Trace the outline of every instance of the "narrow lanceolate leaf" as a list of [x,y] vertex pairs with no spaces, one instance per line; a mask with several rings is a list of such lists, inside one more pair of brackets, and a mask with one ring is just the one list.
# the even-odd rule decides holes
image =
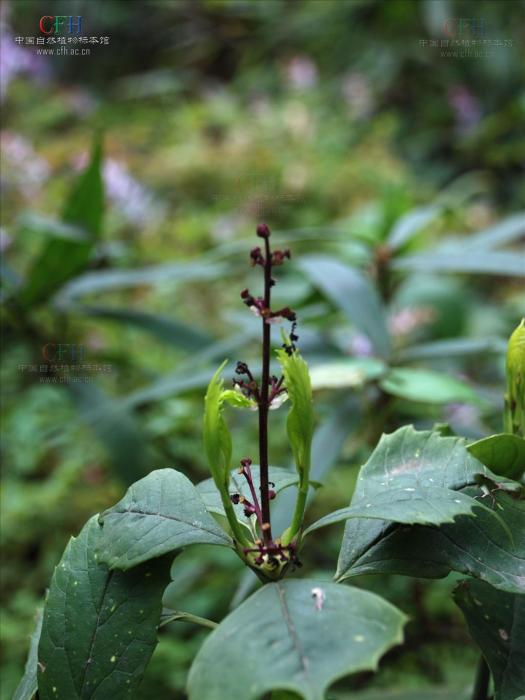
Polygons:
[[[222,498],[212,478],[203,481],[196,485],[198,491],[203,500],[208,511],[220,515],[225,515]],[[269,467],[269,481],[275,485],[271,488],[277,493],[288,487],[297,483],[299,479],[298,474],[290,470],[278,467]],[[232,470],[230,480],[230,493],[245,496],[249,501],[251,498],[251,494],[245,478],[239,474],[237,470]],[[260,483],[260,469],[258,465],[252,465],[251,470],[253,481],[257,494],[259,493]],[[246,523],[248,519],[243,515],[244,508],[242,504],[238,504],[233,507],[239,521]]]
[[337,510],[325,516],[311,525],[305,530],[305,534],[326,526],[354,518],[367,518],[385,520],[407,524],[438,524],[448,522],[454,522],[454,518],[460,515],[474,515],[474,509],[481,507],[480,503],[466,494],[445,488],[435,487],[409,487],[389,490],[375,496],[373,501],[360,502],[348,507]]
[[303,257],[299,264],[302,270],[336,307],[342,310],[353,324],[370,338],[376,352],[380,357],[387,358],[391,351],[391,344],[386,322],[386,315],[379,296],[371,282],[358,270],[328,256],[319,256]]
[[97,142],[94,146],[90,163],[79,177],[65,205],[62,217],[63,222],[80,228],[86,236],[66,237],[54,237],[47,240],[32,267],[25,287],[20,294],[21,303],[28,305],[45,301],[51,294],[72,277],[83,270],[88,262],[92,249],[102,230],[104,199],[104,191],[101,173],[102,146]]
[[484,583],[477,581],[462,581],[454,592],[454,599],[465,615],[472,637],[480,648],[492,672],[495,688],[495,700],[520,700],[525,689],[525,595],[505,594]]
[[[453,524],[443,524],[439,526],[404,526],[385,522],[373,540],[369,538],[366,543],[362,532],[359,549],[347,546],[339,564],[338,576],[342,579],[361,574],[390,573],[431,578],[445,577],[452,570],[484,581],[504,592],[525,594],[525,503],[517,494],[511,495],[501,490],[496,490],[484,496],[478,489],[470,488],[465,490],[480,499],[497,514],[497,518],[484,509],[476,512],[476,518],[459,516]],[[347,526],[358,521],[349,520]]]
[[170,561],[164,559],[149,563],[130,572],[112,572],[97,561],[96,552],[100,529],[95,515],[85,526],[77,538],[72,538],[54,574],[46,602],[38,658],[39,663],[38,686],[40,700],[116,700],[134,697],[146,666],[157,643],[157,627],[160,619],[162,593],[169,580]]
[[414,368],[394,368],[379,382],[382,390],[394,396],[413,401],[439,404],[456,402],[475,403],[480,403],[480,399],[472,388],[465,382],[440,372]]
[[30,640],[30,646],[24,674],[13,696],[12,700],[32,700],[37,690],[38,651],[38,647],[40,639],[42,626],[43,614],[43,610],[38,610],[36,617],[36,624]]
[[[475,485],[480,474],[497,481],[497,477],[467,452],[465,439],[453,437],[443,437],[439,434],[427,431],[415,431],[410,425],[388,435],[383,435],[378,445],[365,465],[361,469],[351,505],[372,503],[389,492],[409,488],[416,489],[405,493],[418,494],[420,489],[447,489],[458,491],[468,485]],[[338,577],[345,578],[359,558],[365,554],[374,543],[393,528],[394,524],[387,517],[382,521],[359,518],[353,518],[347,521],[338,563]],[[494,526],[502,529],[500,524],[495,522]]]
[[467,448],[471,454],[483,464],[497,474],[512,479],[519,479],[525,470],[525,439],[517,435],[506,433],[502,433],[485,438],[471,444]]
[[426,253],[395,258],[392,263],[393,269],[405,271],[414,271],[420,273],[442,272],[447,273],[489,274],[522,277],[524,273],[523,257],[512,252],[479,250],[475,251],[469,251],[468,255],[460,255],[455,251],[430,251]]
[[182,473],[172,469],[162,469],[153,472],[130,487],[123,499],[112,508],[104,512],[99,518],[103,526],[99,546],[99,560],[105,563],[112,569],[128,569],[140,563],[192,544],[206,544],[231,545],[231,540],[207,511],[203,501],[196,488]]
[[324,700],[327,689],[337,679],[360,671],[376,669],[379,659],[388,649],[402,641],[402,629],[406,618],[401,612],[380,597],[365,591],[329,582],[306,579],[267,584],[228,616],[209,636],[196,656],[189,675],[188,688],[189,700],[221,700],[241,697],[245,700],[257,700],[273,689],[294,692],[306,700]]

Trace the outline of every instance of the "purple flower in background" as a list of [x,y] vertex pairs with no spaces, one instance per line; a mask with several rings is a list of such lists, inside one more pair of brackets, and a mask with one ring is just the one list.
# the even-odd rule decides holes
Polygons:
[[3,3],[0,18],[0,100],[4,98],[10,83],[15,76],[21,73],[25,73],[40,80],[46,80],[50,74],[50,66],[45,57],[36,54],[34,47],[23,47],[16,43],[15,37],[10,30],[7,21],[7,15],[9,8],[8,3]]
[[370,83],[367,77],[363,73],[357,72],[351,72],[342,80],[341,90],[344,98],[348,106],[349,112],[358,119],[366,118],[372,111],[374,104]]
[[459,84],[451,87],[448,91],[448,102],[454,113],[456,120],[456,127],[459,134],[468,134],[474,129],[479,122],[482,115],[479,100],[464,86]]
[[29,141],[19,134],[5,130],[0,133],[0,144],[2,160],[2,184],[18,189],[26,198],[32,198],[40,189],[50,174],[50,168],[48,163],[45,159],[38,155]]
[[285,73],[288,81],[292,87],[301,90],[307,90],[315,87],[318,81],[318,71],[316,65],[308,56],[298,55],[291,58],[285,65]]
[[371,357],[373,354],[373,347],[371,342],[367,336],[358,333],[354,335],[350,341],[349,345],[349,349],[352,355],[359,357]]
[[155,199],[152,193],[132,176],[126,166],[119,161],[109,158],[104,162],[103,171],[104,182],[108,198],[115,206],[118,211],[130,222],[138,224],[143,224],[162,215],[163,207]]

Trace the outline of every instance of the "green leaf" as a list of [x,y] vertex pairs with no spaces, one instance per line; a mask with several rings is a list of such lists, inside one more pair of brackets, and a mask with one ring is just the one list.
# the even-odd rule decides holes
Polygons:
[[78,179],[65,205],[62,217],[63,223],[79,227],[86,236],[55,236],[47,241],[34,263],[28,276],[28,281],[20,296],[22,304],[26,305],[46,301],[48,297],[68,280],[86,267],[95,243],[101,234],[104,202],[104,191],[101,172],[102,149],[100,142],[95,142],[90,163]]
[[397,250],[412,238],[425,226],[436,218],[443,209],[438,206],[429,206],[415,209],[409,212],[399,219],[393,227],[387,239],[387,244],[391,250]]
[[[225,516],[222,499],[213,479],[207,479],[197,484],[196,487],[205,504],[206,507],[209,512]],[[299,479],[296,473],[290,470],[278,467],[269,467],[269,481],[274,484],[273,490],[277,493],[290,486],[297,483]],[[231,494],[236,493],[242,495],[251,500],[251,495],[246,480],[239,474],[237,470],[232,470],[230,478],[230,485],[229,489]],[[257,494],[259,494],[260,480],[260,470],[259,465],[252,465],[251,470],[253,481]],[[233,507],[239,521],[246,524],[247,520],[243,513],[243,507],[241,503]]]
[[402,629],[406,619],[402,613],[380,597],[365,591],[324,581],[306,579],[267,584],[228,616],[208,637],[195,658],[188,679],[189,700],[221,700],[238,697],[241,690],[243,700],[257,700],[271,690],[285,690],[297,693],[306,700],[324,700],[326,690],[338,678],[365,670],[375,670],[380,658],[388,649],[402,641]]
[[308,527],[305,531],[305,535],[320,528],[353,518],[367,518],[385,520],[407,524],[437,524],[454,521],[457,516],[470,514],[474,515],[473,508],[480,505],[477,501],[465,494],[448,489],[434,486],[430,488],[420,487],[410,487],[399,489],[390,489],[382,493],[374,495],[373,501],[356,503],[351,506],[337,510],[325,516]]
[[81,421],[87,425],[106,448],[111,460],[111,464],[117,475],[125,485],[132,483],[146,473],[151,463],[151,458],[147,443],[135,414],[119,401],[107,395],[101,388],[94,384],[82,383],[72,383],[67,385],[68,391],[77,410]]
[[99,559],[113,569],[127,570],[143,562],[192,544],[206,544],[231,545],[231,540],[208,513],[199,493],[185,475],[173,469],[163,469],[154,471],[130,487],[122,500],[99,517],[103,526],[100,538]]
[[78,305],[65,306],[69,312],[75,312],[132,326],[145,331],[162,341],[190,351],[199,350],[212,342],[211,336],[190,326],[176,319],[143,312],[135,309],[115,308],[99,306]]
[[519,479],[525,470],[525,439],[519,436],[507,433],[503,433],[487,437],[469,445],[467,449],[475,458],[495,473],[511,479]]
[[511,243],[525,237],[525,212],[520,212],[516,214],[508,217],[494,225],[477,233],[472,233],[467,236],[463,236],[458,240],[456,245],[463,253],[468,249],[470,255],[470,250],[491,249],[506,244]]
[[[525,593],[525,538],[521,535],[525,530],[525,502],[500,490],[489,493],[483,502],[498,515],[498,521],[484,510],[478,511],[476,518],[459,516],[453,524],[444,524],[438,527],[428,526],[398,526],[385,522],[379,531],[365,533],[364,529],[357,534],[360,538],[358,547],[352,547],[349,538],[351,532],[345,532],[346,545],[344,555],[340,559],[338,576],[342,579],[361,574],[390,573],[429,578],[441,578],[455,571],[483,580],[500,590],[512,593]],[[481,497],[478,490],[472,488],[465,490],[469,495]],[[508,532],[514,533],[514,538],[510,540]],[[359,521],[349,520],[347,526]]]
[[469,250],[468,255],[459,255],[457,250],[449,250],[445,251],[431,251],[419,254],[395,258],[392,262],[392,268],[396,270],[424,273],[440,272],[444,273],[489,274],[500,276],[523,277],[524,271],[524,265],[522,256],[510,252],[475,250]]
[[525,317],[512,334],[509,340],[506,358],[507,393],[505,397],[505,410],[504,419],[505,431],[525,437]]
[[225,360],[212,377],[205,396],[205,406],[203,424],[203,441],[211,473],[216,485],[223,497],[227,495],[232,454],[232,443],[231,436],[225,421],[223,414],[224,393],[223,389],[224,381],[219,377],[227,362]]
[[308,489],[308,484],[311,459],[311,449],[314,427],[313,398],[308,366],[297,350],[289,354],[282,348],[275,351],[282,368],[284,379],[284,383],[291,405],[287,418],[287,433],[293,454],[296,468],[300,478],[301,485]]
[[78,297],[133,287],[166,283],[179,283],[189,281],[203,281],[220,278],[229,272],[225,265],[203,261],[190,262],[186,261],[182,263],[171,263],[149,266],[137,269],[113,269],[86,273],[70,281],[60,292],[59,299],[60,303],[67,303]]
[[378,294],[372,283],[359,271],[331,257],[315,255],[302,257],[298,265],[312,281],[332,302],[337,308],[341,309],[355,326],[369,337],[378,355],[383,358],[388,358],[391,352],[391,344],[386,322],[385,312]]
[[11,700],[32,700],[38,688],[37,680],[38,662],[38,647],[41,635],[43,616],[43,611],[39,609],[36,615],[36,624],[30,640],[30,646],[24,674]]
[[[414,488],[416,494],[421,489],[437,488],[458,491],[466,486],[477,484],[476,478],[481,474],[487,477],[495,477],[466,450],[466,440],[455,437],[444,437],[431,431],[415,431],[412,426],[406,426],[389,435],[384,435],[367,462],[361,469],[351,504],[374,503],[376,499],[393,490]],[[344,578],[356,561],[361,556],[385,533],[393,526],[390,522],[364,519],[350,519],[346,524],[339,560],[337,577]]]
[[160,618],[162,593],[169,580],[170,560],[158,560],[137,568],[131,572],[111,572],[97,561],[96,552],[100,529],[95,515],[84,527],[79,536],[71,539],[53,576],[45,607],[41,638],[38,652],[39,662],[38,685],[40,700],[106,700],[110,698],[134,697],[146,666],[157,643],[157,628]]
[[429,370],[406,368],[394,368],[379,382],[381,389],[387,393],[407,400],[441,404],[455,402],[480,403],[480,399],[472,388],[466,383],[442,373]]
[[[356,429],[361,417],[359,404],[355,397],[351,396],[334,402],[325,420],[315,431],[312,446],[312,465],[310,473],[311,481],[322,482],[327,474],[336,463],[346,439],[351,432]],[[288,525],[296,496],[293,489],[285,489],[280,495],[279,499],[272,505],[272,525],[276,532],[282,532]],[[252,570],[247,570],[242,577],[231,603],[232,608],[236,608],[254,587],[258,580]],[[307,505],[312,496],[311,490],[307,498]]]
[[507,344],[502,338],[492,337],[486,338],[458,338],[438,340],[409,347],[402,351],[400,358],[403,362],[419,360],[437,359],[453,357],[468,357],[472,355],[504,354]]
[[460,582],[454,593],[454,599],[465,615],[472,637],[481,649],[493,675],[495,687],[495,700],[519,700],[525,687],[525,595],[514,595],[498,591],[491,586],[479,581],[468,580]]
[[310,368],[310,376],[313,390],[330,389],[345,389],[361,386],[367,382],[379,377],[386,371],[386,365],[380,360],[373,358],[353,358],[328,362],[316,365]]

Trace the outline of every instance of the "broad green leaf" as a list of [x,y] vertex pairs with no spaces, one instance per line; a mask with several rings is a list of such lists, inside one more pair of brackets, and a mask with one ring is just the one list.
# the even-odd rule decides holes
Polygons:
[[365,591],[324,581],[306,579],[267,584],[229,615],[208,637],[195,658],[188,679],[189,700],[222,700],[240,697],[240,688],[243,700],[259,700],[265,693],[275,690],[295,692],[305,700],[324,700],[327,689],[337,679],[363,670],[375,670],[380,658],[388,649],[402,641],[402,629],[406,619],[402,613],[380,597]]
[[135,309],[118,308],[84,305],[65,306],[67,310],[136,327],[149,333],[161,341],[177,346],[190,351],[199,350],[212,342],[212,337],[201,331],[197,330],[192,326],[176,319],[143,312]]
[[86,267],[94,245],[101,234],[104,202],[104,191],[101,172],[102,149],[98,141],[94,147],[89,165],[79,177],[65,205],[62,217],[63,223],[79,227],[85,233],[85,237],[55,236],[47,241],[31,268],[26,286],[22,291],[20,297],[23,304],[28,305],[45,301],[50,295],[68,280]]
[[442,373],[429,370],[409,368],[394,368],[379,382],[380,386],[385,392],[397,397],[413,401],[439,404],[456,402],[479,403],[480,399],[472,388],[466,383]]
[[102,700],[134,697],[146,666],[157,643],[157,627],[160,621],[162,592],[169,581],[170,560],[163,559],[148,563],[130,572],[112,572],[98,562],[96,553],[100,531],[96,515],[85,526],[77,538],[72,538],[55,570],[46,602],[38,658],[39,662],[38,685],[40,700]]
[[36,616],[36,623],[35,628],[31,636],[28,657],[26,662],[24,674],[11,700],[32,700],[38,688],[37,680],[38,662],[38,647],[41,635],[43,616],[43,611],[39,609]]
[[356,693],[338,698],[338,700],[470,700],[470,693],[463,688],[453,688],[447,687],[443,689],[426,689],[408,690],[406,689],[389,691],[385,689],[380,691],[374,690]]
[[386,369],[386,365],[380,360],[373,358],[352,358],[348,359],[332,361],[321,364],[315,365],[310,368],[310,376],[313,390],[330,389],[347,389],[351,387],[359,387],[371,380],[376,379],[384,373]]
[[[197,483],[196,487],[208,511],[220,515],[225,516],[224,508],[220,494],[212,478]],[[273,490],[277,493],[290,486],[298,483],[299,478],[296,472],[278,467],[269,467],[269,481],[273,483]],[[235,493],[245,496],[249,501],[253,500],[245,478],[240,475],[237,470],[231,471],[229,491],[231,495]],[[259,498],[260,478],[260,470],[259,465],[251,465],[251,471],[257,495]],[[241,503],[233,506],[235,512],[239,521],[246,524],[247,520],[243,513],[243,507]]]
[[[428,489],[437,488],[458,491],[466,486],[477,484],[476,478],[479,474],[497,479],[467,451],[465,439],[453,437],[443,437],[437,433],[426,431],[415,431],[412,426],[406,426],[389,435],[384,435],[367,462],[361,469],[351,505],[358,503],[374,503],[375,499],[394,489],[414,488],[416,494],[420,488]],[[347,521],[339,559],[337,577],[344,577],[357,559],[368,550],[373,543],[392,527],[392,523],[385,521],[352,519]]]
[[502,338],[494,337],[490,338],[458,338],[438,340],[409,347],[402,351],[400,358],[403,362],[418,360],[436,359],[454,357],[467,357],[473,355],[504,354],[507,344]]
[[518,700],[525,688],[525,595],[515,595],[501,592],[480,581],[467,580],[460,582],[454,592],[454,599],[465,615],[472,637],[480,648],[491,670],[495,686],[495,700]]
[[449,250],[445,251],[429,251],[425,253],[395,258],[392,262],[392,268],[396,270],[424,273],[440,272],[445,273],[491,274],[499,276],[523,277],[525,270],[525,263],[522,255],[511,252],[476,250],[469,250],[468,254],[459,255],[457,250]]
[[[359,547],[352,547],[345,532],[346,546],[339,564],[338,578],[343,579],[356,575],[378,573],[393,573],[417,577],[436,578],[444,577],[452,570],[483,580],[501,591],[525,594],[525,539],[522,534],[525,530],[525,501],[500,490],[495,490],[482,499],[486,506],[493,509],[498,516],[498,520],[484,510],[477,511],[477,518],[459,516],[453,524],[444,524],[440,526],[398,526],[386,522],[373,539],[360,532]],[[481,497],[478,490],[471,488],[465,490],[469,495]],[[506,529],[502,528],[501,521],[505,524]],[[509,538],[509,532],[513,534],[513,539]],[[357,522],[350,520],[347,525]]]
[[479,461],[495,473],[511,479],[519,479],[525,470],[525,439],[519,436],[507,433],[503,433],[487,437],[469,445],[467,448],[472,455]]
[[341,309],[355,326],[369,337],[377,353],[381,357],[386,358],[390,355],[391,347],[390,337],[387,329],[385,312],[378,294],[372,283],[359,271],[331,257],[315,255],[303,257],[299,263],[300,268],[307,274],[312,281],[330,300],[337,308]]
[[400,489],[389,489],[382,493],[376,494],[373,499],[366,503],[360,502],[348,507],[337,510],[325,516],[308,527],[305,531],[305,535],[320,528],[354,518],[367,518],[385,520],[407,524],[438,524],[448,522],[454,522],[454,518],[460,515],[474,514],[473,509],[481,506],[478,502],[464,493],[433,486],[431,488],[423,487],[408,487]]
[[206,544],[231,545],[231,540],[208,513],[199,493],[186,476],[173,469],[163,469],[154,471],[130,487],[122,500],[99,517],[102,527],[99,546],[99,560],[113,569],[127,570],[143,562],[192,544]]

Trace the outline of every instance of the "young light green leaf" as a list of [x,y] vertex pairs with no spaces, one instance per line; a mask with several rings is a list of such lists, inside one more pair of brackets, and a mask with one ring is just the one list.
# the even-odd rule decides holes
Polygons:
[[314,428],[314,421],[312,391],[309,373],[307,364],[297,350],[289,354],[282,348],[275,351],[282,368],[284,378],[284,382],[291,405],[287,419],[287,432],[301,484],[308,483],[309,477],[311,453],[311,446]]
[[467,449],[475,458],[495,473],[510,479],[519,479],[525,470],[525,439],[517,435],[506,433],[493,435],[468,445]]
[[227,362],[226,360],[214,374],[209,384],[205,398],[205,406],[203,426],[203,436],[205,450],[213,479],[221,493],[227,492],[231,466],[232,448],[231,436],[223,416],[223,405],[224,401],[223,380],[219,376]]
[[30,640],[30,646],[24,674],[11,700],[32,700],[38,689],[37,679],[38,663],[38,647],[41,635],[43,616],[43,611],[39,609],[36,615],[36,624]]
[[96,553],[100,531],[96,515],[85,526],[77,538],[72,538],[55,570],[46,602],[38,654],[39,667],[38,688],[40,700],[106,700],[110,698],[132,697],[136,692],[146,666],[157,643],[157,627],[160,619],[162,593],[169,580],[170,558],[150,562],[129,572],[112,572],[97,561]]
[[284,381],[288,396],[292,404],[287,417],[287,434],[291,446],[295,464],[299,477],[299,488],[290,526],[283,533],[281,539],[285,545],[289,544],[300,531],[309,488],[309,478],[311,462],[311,450],[314,427],[313,403],[311,383],[307,364],[296,350],[289,353],[284,347],[277,350],[277,355],[283,371]]
[[232,406],[236,408],[248,408],[252,410],[257,410],[257,403],[253,400],[245,396],[241,392],[234,390],[223,390],[221,394],[220,400],[227,403]]
[[192,544],[202,544],[231,545],[231,540],[208,513],[197,490],[185,475],[173,469],[163,469],[154,471],[131,486],[122,500],[99,517],[103,526],[99,541],[98,559],[113,569],[127,570],[143,562]]
[[495,700],[519,700],[525,688],[525,595],[515,595],[501,592],[481,581],[465,580],[458,585],[454,592],[454,599],[465,615],[473,639],[479,646],[492,672],[495,688]]
[[522,320],[509,339],[506,362],[507,384],[507,394],[505,398],[505,431],[511,433],[525,437],[525,319]]
[[241,697],[245,700],[257,700],[272,690],[282,690],[296,693],[305,700],[324,700],[327,689],[338,678],[365,670],[375,670],[380,658],[388,649],[402,641],[402,631],[406,618],[401,612],[380,597],[365,591],[324,581],[302,579],[267,584],[230,614],[208,637],[195,658],[188,679],[189,700],[218,700]]

